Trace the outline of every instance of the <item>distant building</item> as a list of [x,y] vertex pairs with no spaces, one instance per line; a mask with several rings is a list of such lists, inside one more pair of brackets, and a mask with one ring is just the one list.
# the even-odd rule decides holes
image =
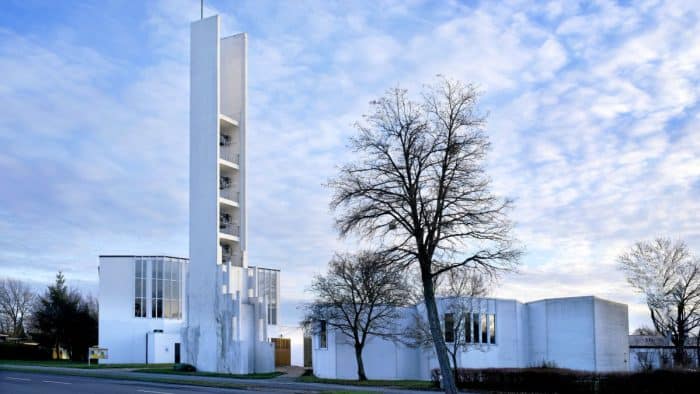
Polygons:
[[[631,371],[665,368],[672,368],[674,365],[674,357],[675,347],[669,338],[663,336],[641,335],[629,335],[630,367]],[[688,337],[685,343],[684,349],[690,365],[698,366],[700,357],[700,342],[698,342],[698,337]]]
[[[626,305],[590,296],[586,297],[558,298],[524,303],[513,300],[486,298],[475,299],[465,334],[469,350],[459,352],[458,368],[517,368],[541,365],[547,363],[562,368],[596,371],[628,371],[628,311]],[[430,379],[430,370],[439,366],[432,347],[412,347],[400,339],[393,341],[370,336],[362,355],[368,379]],[[316,322],[313,338],[313,370],[315,375],[322,378],[356,379],[357,373],[353,345],[341,334],[335,332],[323,322]],[[401,333],[412,329],[414,313],[424,313],[424,306],[420,304],[405,310]],[[437,300],[443,332],[451,333],[450,319],[446,319],[445,301]]]

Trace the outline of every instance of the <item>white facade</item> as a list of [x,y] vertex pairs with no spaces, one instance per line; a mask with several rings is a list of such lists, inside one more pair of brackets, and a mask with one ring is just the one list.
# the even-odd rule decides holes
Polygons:
[[[474,310],[479,316],[479,336],[467,351],[460,351],[457,364],[461,368],[516,368],[542,365],[545,361],[562,368],[597,371],[624,371],[628,369],[628,314],[626,305],[591,297],[548,299],[524,304],[514,300],[490,299],[479,299]],[[375,337],[369,339],[363,353],[365,370],[369,379],[429,379],[431,369],[439,367],[432,348],[411,347],[398,341],[390,341]],[[341,334],[328,330],[326,336],[326,348],[322,347],[322,333],[317,332],[313,338],[313,363],[314,375],[323,378],[357,379],[354,349],[351,342]],[[405,308],[403,332],[411,329],[413,313],[424,313],[423,305],[411,308]],[[489,325],[482,333],[481,319],[489,323],[496,316],[493,332]],[[444,319],[444,300],[438,300],[439,315]]]
[[[107,348],[109,358],[100,362],[105,364],[120,363],[163,363],[186,362],[182,332],[186,332],[186,321],[188,294],[191,290],[187,283],[188,259],[166,256],[113,256],[100,256],[99,263],[99,346]],[[248,267],[243,270],[246,277],[251,278],[253,296],[269,299],[267,314],[263,309],[263,331],[271,330],[273,336],[289,338],[297,332],[288,327],[277,326],[279,298],[279,271],[265,268]]]
[[[184,296],[186,289],[184,278],[188,269],[187,259],[165,256],[99,256],[99,290],[98,295],[99,311],[98,334],[100,346],[108,349],[108,359],[99,361],[106,364],[117,363],[172,363],[176,361],[175,354],[176,344],[182,344],[180,333],[185,319]],[[163,271],[159,271],[159,265],[169,264],[178,271],[174,275],[172,269],[168,269],[167,279],[172,286],[160,286],[164,282]],[[143,267],[142,275],[137,275],[138,267]],[[166,298],[169,313],[165,313]]]
[[190,267],[188,281],[191,290],[187,293],[187,323],[183,331],[185,360],[203,371],[238,373],[268,372],[274,370],[274,351],[266,333],[267,298],[257,294],[257,270],[248,270],[246,251],[247,236],[246,225],[246,110],[247,36],[243,34],[220,38],[220,17],[215,16],[191,23],[190,114]]

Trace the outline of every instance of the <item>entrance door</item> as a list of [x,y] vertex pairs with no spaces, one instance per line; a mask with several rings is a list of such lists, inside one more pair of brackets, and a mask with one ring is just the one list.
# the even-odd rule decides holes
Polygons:
[[179,343],[175,343],[174,351],[174,355],[175,359],[174,361],[177,365],[178,364],[181,362],[181,352],[180,347],[181,349],[181,344]]
[[271,340],[275,346],[275,367],[287,366],[291,366],[291,339],[287,338],[271,338]]

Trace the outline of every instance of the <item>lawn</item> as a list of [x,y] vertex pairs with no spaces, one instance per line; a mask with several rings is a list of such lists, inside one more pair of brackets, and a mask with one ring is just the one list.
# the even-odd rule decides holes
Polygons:
[[87,362],[76,362],[65,360],[44,360],[38,361],[16,360],[0,360],[0,365],[18,365],[29,366],[52,367],[74,368],[81,369],[118,368],[132,368],[145,369],[158,368],[156,369],[172,368],[174,364],[145,364],[141,363],[125,364],[97,364],[93,361],[89,367]]
[[137,369],[132,372],[139,372],[161,374],[187,375],[194,376],[219,377],[238,379],[270,379],[284,374],[280,372],[245,374],[232,374],[208,372],[193,372],[179,371],[166,367],[162,368],[153,367],[146,369]]
[[434,390],[436,389],[433,383],[429,381],[411,380],[372,380],[364,381],[340,379],[328,379],[318,378],[314,376],[302,376],[297,379],[299,382],[314,383],[321,383],[345,385],[375,387],[386,387],[416,390]]

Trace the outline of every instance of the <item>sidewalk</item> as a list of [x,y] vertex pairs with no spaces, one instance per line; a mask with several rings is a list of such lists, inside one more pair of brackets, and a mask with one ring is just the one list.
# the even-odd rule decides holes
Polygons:
[[0,365],[0,370],[10,370],[31,372],[52,373],[63,375],[99,377],[128,380],[152,381],[156,380],[162,383],[174,383],[187,384],[187,382],[197,382],[202,384],[211,383],[213,387],[219,387],[223,384],[240,389],[246,389],[258,391],[292,391],[309,392],[350,391],[388,393],[400,393],[423,394],[429,391],[404,390],[385,387],[359,386],[317,383],[296,382],[294,377],[283,375],[275,378],[265,379],[246,379],[219,377],[211,377],[191,375],[183,375],[134,372],[130,369],[80,369],[60,367],[53,367],[14,365]]

